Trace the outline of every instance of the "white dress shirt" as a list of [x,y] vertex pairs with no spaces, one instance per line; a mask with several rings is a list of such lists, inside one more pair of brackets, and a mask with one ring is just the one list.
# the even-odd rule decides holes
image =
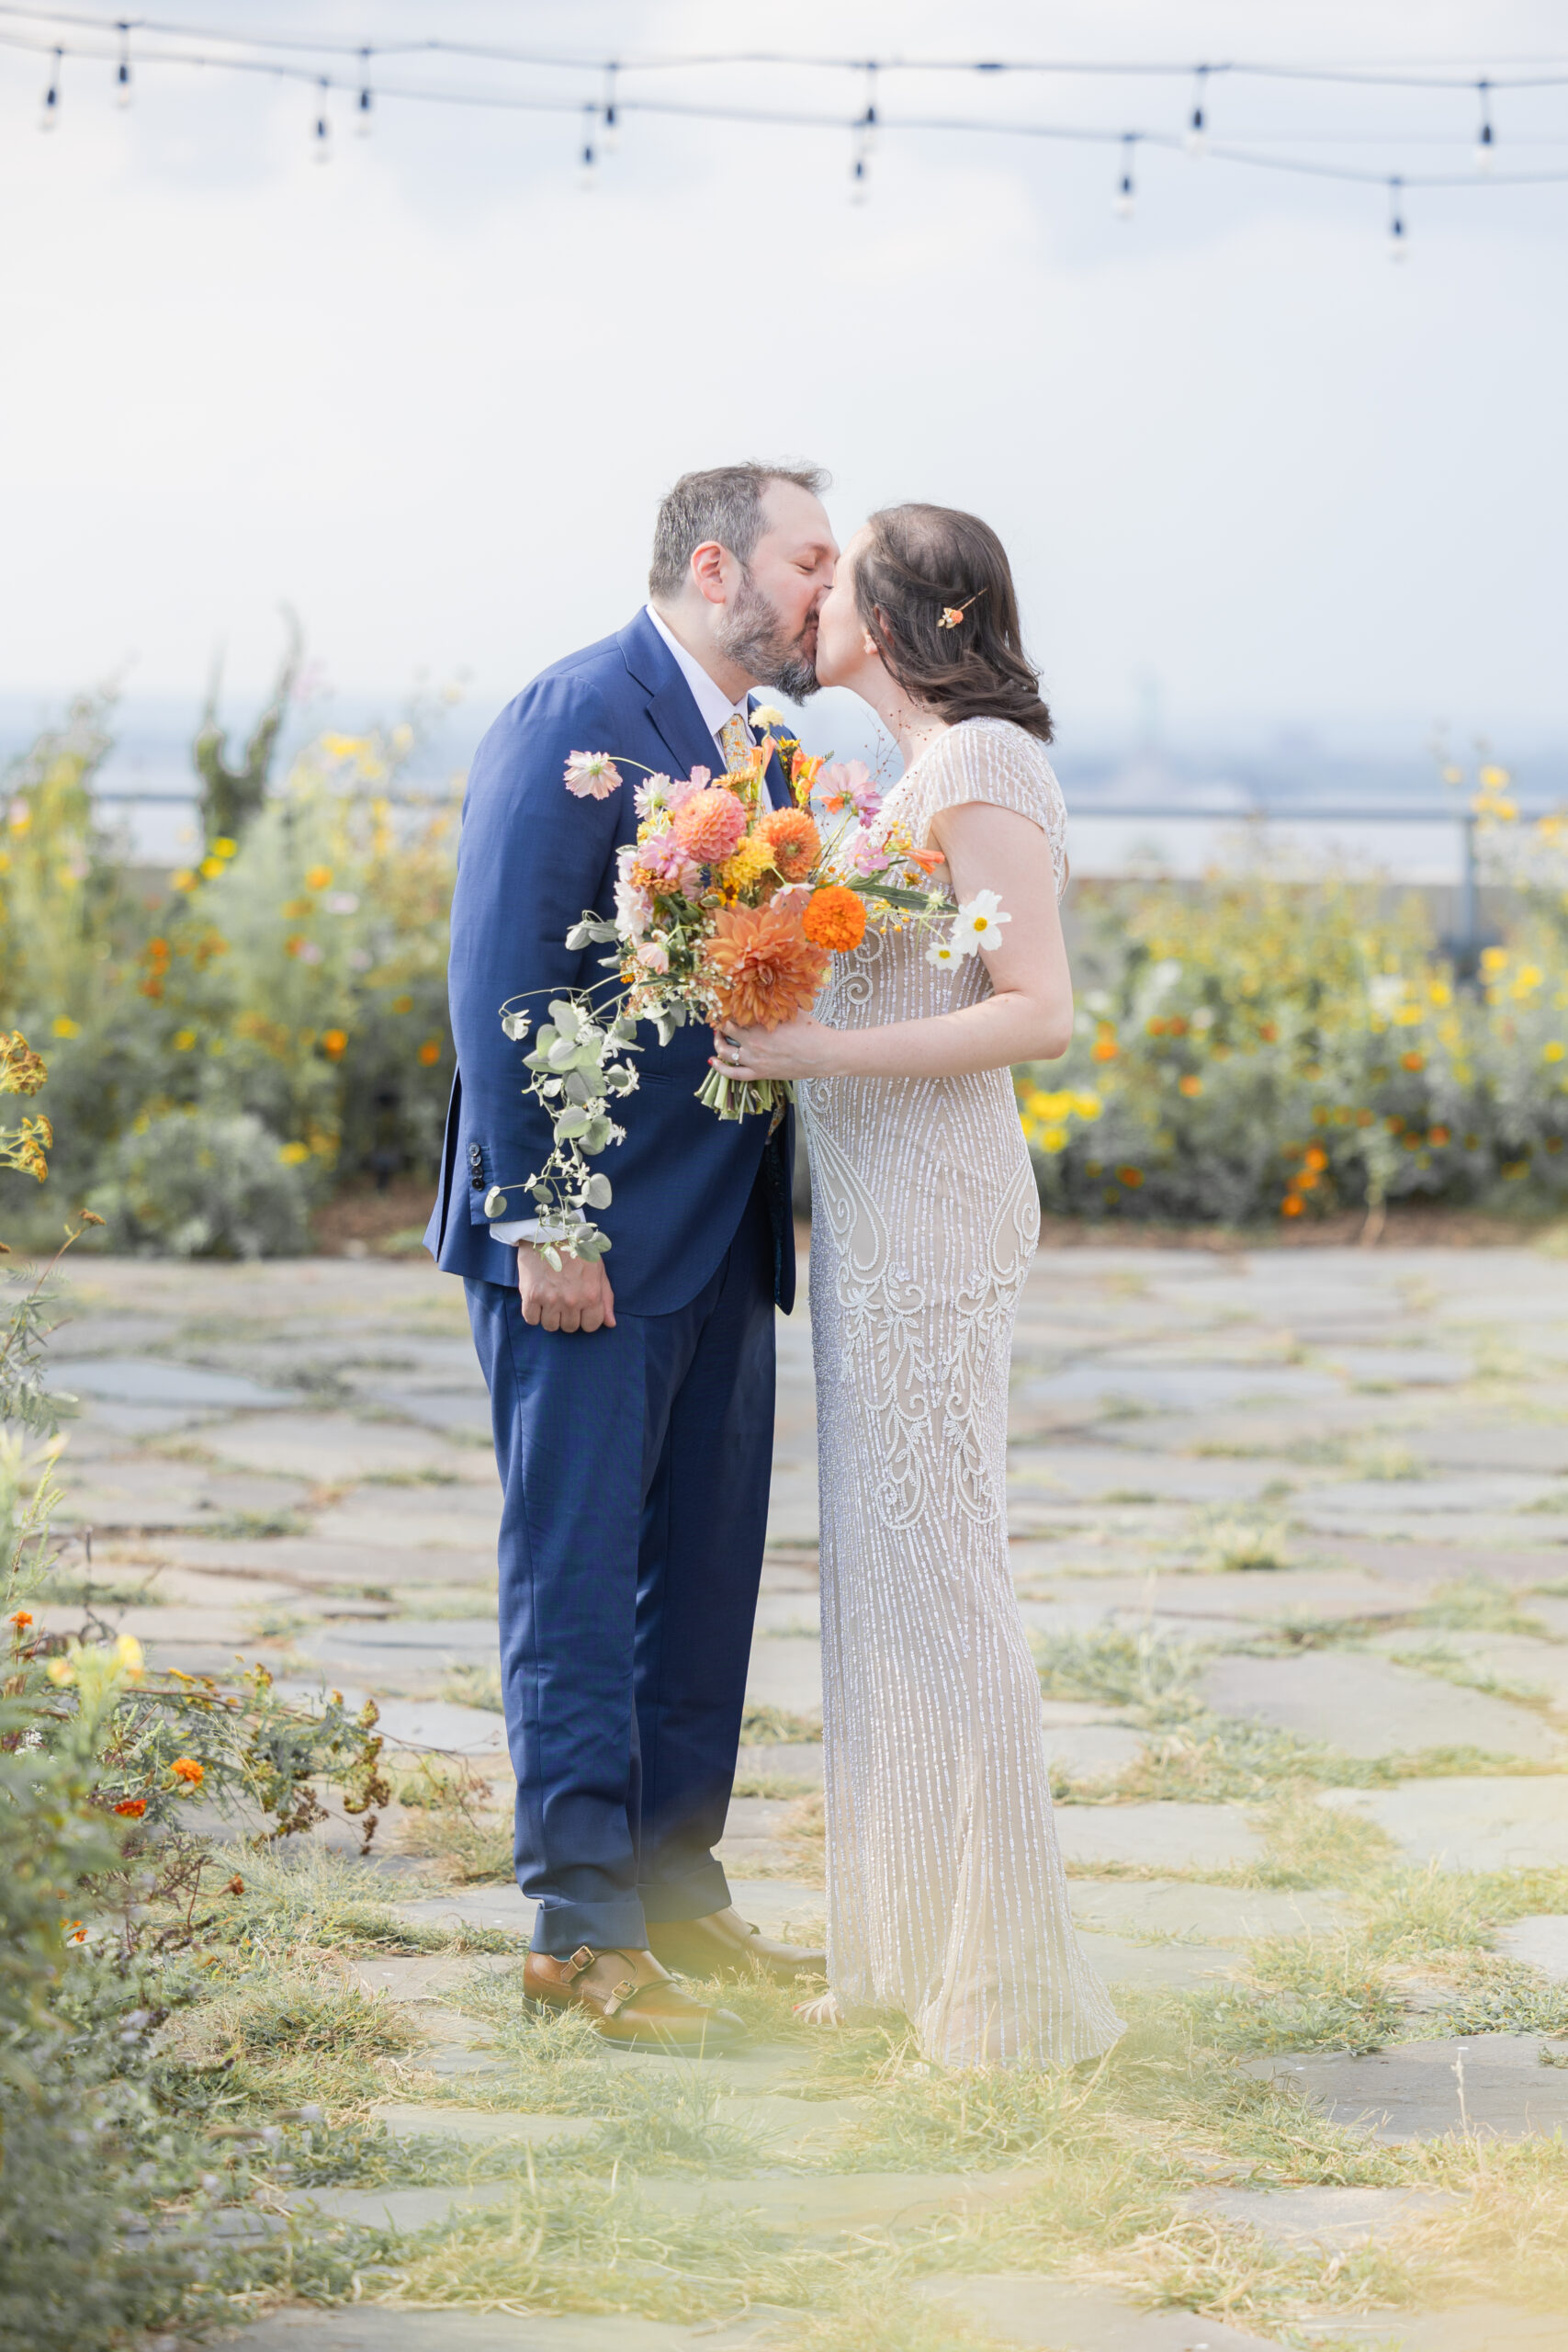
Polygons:
[[[723,775],[728,763],[720,739],[720,731],[732,718],[739,718],[750,733],[750,719],[747,701],[733,702],[692,653],[680,642],[652,605],[646,605],[646,616],[673,657],[692,694],[703,721],[715,741],[715,773]],[[538,1229],[537,1219],[510,1220],[490,1224],[491,1238],[508,1246],[534,1238]],[[765,780],[762,788],[771,800],[772,795]]]

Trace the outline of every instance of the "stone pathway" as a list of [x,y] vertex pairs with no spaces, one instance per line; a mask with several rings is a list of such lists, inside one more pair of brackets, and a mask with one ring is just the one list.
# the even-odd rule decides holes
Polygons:
[[[1094,1962],[1128,1997],[1171,1989],[1207,1996],[1245,1977],[1255,1939],[1299,1939],[1311,1951],[1341,1931],[1369,1854],[1455,1873],[1568,1867],[1568,1261],[1539,1250],[1118,1251],[1044,1252],[1029,1284],[1015,1357],[1010,1504],[1017,1588],[1040,1652],[1074,1908]],[[288,1690],[376,1697],[399,1770],[458,1758],[505,1816],[511,1790],[493,1677],[497,1480],[460,1289],[419,1261],[343,1260],[208,1267],[97,1260],[74,1269],[74,1317],[54,1340],[55,1377],[82,1398],[62,1466],[73,1544],[62,1571],[159,1664],[203,1673],[261,1658]],[[783,1323],[775,1475],[741,1774],[722,1851],[743,1909],[773,1928],[819,1926],[825,1900],[809,1793],[820,1780],[813,1388],[805,1313]],[[1568,2044],[1536,2033],[1445,2035],[1431,1988],[1412,1983],[1407,2020],[1375,2052],[1283,2052],[1248,2064],[1379,2141],[1551,2132],[1568,2120]],[[750,2339],[639,2321],[400,2312],[286,2311],[246,2331],[251,2352],[670,2349]],[[1044,2279],[964,2277],[930,2290],[1000,2342],[1085,2352],[1224,2352],[1258,2335]],[[475,1962],[364,1959],[356,1973],[427,2020],[436,2098],[380,2109],[393,2136],[437,2126],[466,2142],[581,2137],[588,2120],[461,2106],[464,2085],[495,2068],[482,2027],[454,2006]],[[812,2174],[642,2185],[674,2211],[699,2195],[763,2207],[806,2235],[976,2211],[1028,2191],[1030,2174]],[[1410,2191],[1195,2189],[1191,2208],[1281,2244],[1352,2247],[1411,2225]],[[428,1846],[429,1813],[394,1804],[377,1838],[378,1883],[410,1919],[527,1929],[526,1906],[507,1882],[453,1884]],[[1430,2352],[1568,2345],[1562,2324],[1494,2306],[1464,2313],[1323,2318],[1325,2337]],[[805,2107],[774,2093],[784,2061],[757,2051],[726,2067],[727,2108],[794,2159],[827,2163],[854,2101]],[[1521,1984],[1568,1983],[1568,1916],[1537,1906],[1494,1939]],[[404,2228],[508,2190],[319,2191],[323,2212],[389,2211]],[[1316,1758],[1318,1786],[1273,1809],[1294,1741]],[[75,1603],[39,1611],[51,1626],[77,1625]]]

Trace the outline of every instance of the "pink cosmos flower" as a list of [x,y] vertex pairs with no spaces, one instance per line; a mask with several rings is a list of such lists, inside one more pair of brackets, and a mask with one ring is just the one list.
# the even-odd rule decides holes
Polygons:
[[694,768],[687,778],[677,781],[671,785],[666,805],[672,813],[695,793],[706,787],[711,779],[711,770],[699,766]]
[[620,787],[623,779],[606,753],[572,751],[566,763],[563,776],[566,788],[576,797],[604,799]]
[[868,876],[880,871],[886,862],[886,854],[869,825],[863,823],[846,842],[841,854],[853,872],[863,876]]
[[863,762],[857,760],[831,763],[821,772],[817,784],[829,813],[847,813],[852,808],[864,824],[870,822],[881,808],[882,796]]
[[655,941],[645,940],[637,950],[636,959],[638,965],[650,972],[661,974],[668,972],[670,961],[668,951],[665,946]]

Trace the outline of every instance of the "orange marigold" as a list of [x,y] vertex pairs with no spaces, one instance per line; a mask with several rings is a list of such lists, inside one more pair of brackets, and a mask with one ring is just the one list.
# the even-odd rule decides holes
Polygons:
[[130,1798],[118,1803],[113,1809],[117,1815],[136,1819],[140,1819],[145,1815],[147,1808],[146,1799]]
[[860,945],[866,927],[866,911],[863,899],[845,887],[834,885],[815,891],[807,904],[802,924],[806,938],[835,953],[849,953]]
[[772,903],[760,909],[740,907],[717,913],[707,948],[708,964],[716,978],[720,1017],[742,1026],[775,1028],[809,1006],[821,983],[827,964],[825,955],[806,937],[798,911]]
[[673,824],[678,840],[692,859],[704,864],[721,864],[733,854],[747,828],[747,812],[741,801],[729,789],[716,786],[692,795],[676,809]]
[[773,851],[776,869],[785,882],[799,882],[807,877],[820,853],[820,835],[814,820],[805,808],[790,808],[774,810],[764,818],[759,829]]
[[170,1769],[176,1779],[185,1782],[193,1789],[200,1785],[205,1776],[204,1768],[200,1762],[191,1758],[182,1756],[175,1758]]

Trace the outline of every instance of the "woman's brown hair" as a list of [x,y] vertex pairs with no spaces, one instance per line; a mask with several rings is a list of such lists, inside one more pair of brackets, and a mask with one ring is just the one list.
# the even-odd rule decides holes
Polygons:
[[1048,744],[1054,733],[1050,713],[1039,692],[1039,674],[1022,650],[1016,594],[1007,555],[994,530],[972,514],[933,505],[908,503],[872,514],[854,575],[857,608],[890,673],[914,700],[953,722],[982,716],[1010,720]]

